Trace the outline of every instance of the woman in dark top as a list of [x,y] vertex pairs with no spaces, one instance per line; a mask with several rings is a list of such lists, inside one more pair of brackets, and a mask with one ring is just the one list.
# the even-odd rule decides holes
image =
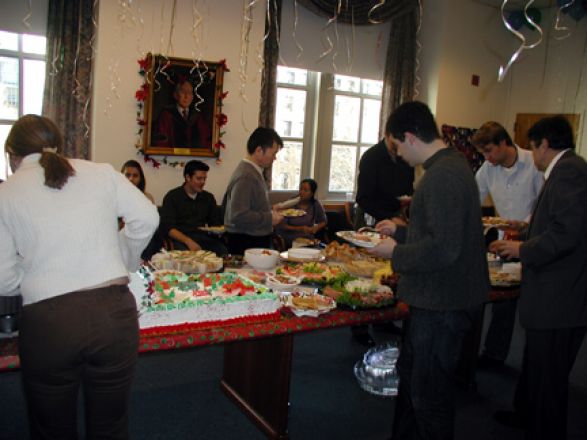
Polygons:
[[276,232],[284,238],[288,247],[291,247],[292,242],[297,238],[305,238],[314,239],[326,226],[327,221],[324,209],[321,203],[315,197],[315,193],[317,189],[317,184],[315,180],[309,178],[304,180],[300,183],[299,192],[299,202],[293,208],[302,210],[306,212],[303,216],[297,217],[287,218],[280,224],[276,228]]

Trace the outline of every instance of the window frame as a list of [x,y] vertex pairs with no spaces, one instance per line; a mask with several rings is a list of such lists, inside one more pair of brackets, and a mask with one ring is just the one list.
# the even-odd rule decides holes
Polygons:
[[[18,59],[18,114],[16,119],[10,119],[0,118],[0,126],[7,126],[11,127],[24,113],[24,65],[25,61],[30,60],[41,61],[45,62],[45,67],[46,69],[47,58],[46,54],[41,54],[24,51],[24,45],[23,40],[25,35],[32,35],[37,36],[39,35],[18,33],[7,31],[3,31],[18,35],[17,36],[18,46],[16,50],[13,50],[0,48],[0,57]],[[0,170],[0,178],[6,178],[11,174],[7,162],[6,165],[6,170]],[[4,145],[0,145],[1,154],[5,156]]]
[[[352,193],[356,193],[357,180],[361,150],[371,147],[374,143],[362,143],[364,99],[381,100],[381,96],[372,95],[363,92],[362,82],[360,92],[343,91],[335,89],[335,74],[316,72],[305,69],[307,73],[308,83],[304,86],[281,83],[276,83],[276,90],[280,88],[288,88],[306,91],[306,109],[304,121],[304,133],[303,138],[282,136],[283,141],[302,142],[302,159],[300,180],[307,176],[314,177],[318,182],[317,198],[327,202],[340,202],[348,199],[347,194],[352,191],[329,191],[332,145],[355,147],[355,176]],[[333,141],[335,99],[338,95],[360,98],[360,105],[357,138],[356,142],[348,141]],[[276,192],[291,192],[292,190],[274,190]],[[321,118],[322,114],[327,116]],[[279,66],[285,68],[289,66]],[[362,80],[367,78],[358,78]]]

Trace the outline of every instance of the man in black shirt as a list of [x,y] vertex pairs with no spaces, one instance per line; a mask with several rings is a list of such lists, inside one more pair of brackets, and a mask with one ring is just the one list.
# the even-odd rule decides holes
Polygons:
[[[373,226],[379,221],[396,217],[400,214],[400,201],[397,197],[413,194],[414,170],[402,158],[397,155],[397,147],[392,141],[386,125],[386,132],[384,138],[378,143],[368,149],[360,159],[356,198],[357,206],[355,224],[356,229],[366,225],[365,213],[374,219],[369,226]],[[369,333],[367,325],[351,326],[353,338],[362,345],[369,346],[374,345],[374,341]],[[402,330],[390,323],[380,328],[391,333],[400,333]]]
[[217,239],[209,236],[198,228],[205,226],[214,226],[223,225],[219,207],[217,205],[214,195],[202,189],[206,182],[209,166],[198,160],[194,160],[187,163],[184,169],[184,184],[168,192],[164,198],[161,210],[161,224],[165,235],[170,237],[173,242],[175,249],[184,250],[194,250],[204,249],[212,251],[219,255],[225,255],[227,251],[225,246]]
[[[400,201],[397,197],[413,194],[414,170],[401,157],[397,156],[397,148],[391,140],[390,134],[386,132],[384,138],[377,144],[368,149],[360,159],[356,201],[358,205],[358,217],[362,214],[367,214],[374,218],[375,222],[391,218],[398,215],[400,211]],[[357,226],[364,225],[362,217],[357,219]]]

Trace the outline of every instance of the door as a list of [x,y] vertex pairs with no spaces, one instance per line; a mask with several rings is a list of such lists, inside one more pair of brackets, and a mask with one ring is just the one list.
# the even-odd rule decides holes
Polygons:
[[[514,141],[518,146],[528,149],[528,143],[527,132],[533,125],[535,123],[541,119],[548,117],[555,116],[556,114],[520,113],[516,115],[516,119],[514,127]],[[575,138],[575,142],[576,144],[580,115],[578,114],[562,114],[569,122],[572,126]]]

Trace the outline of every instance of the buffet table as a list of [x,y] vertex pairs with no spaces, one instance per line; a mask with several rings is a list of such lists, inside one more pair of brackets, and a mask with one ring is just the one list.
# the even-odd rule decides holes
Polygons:
[[[288,406],[294,335],[297,333],[352,325],[385,322],[407,318],[408,308],[403,302],[393,307],[360,311],[334,310],[317,318],[307,317],[297,317],[283,308],[279,317],[267,320],[258,320],[227,325],[221,324],[198,328],[177,328],[170,332],[150,329],[141,331],[140,344],[138,348],[139,353],[199,347],[218,344],[226,344],[224,348],[224,363],[221,387],[224,391],[253,421],[270,439],[287,439]],[[0,371],[17,370],[19,365],[17,337],[0,339]]]

